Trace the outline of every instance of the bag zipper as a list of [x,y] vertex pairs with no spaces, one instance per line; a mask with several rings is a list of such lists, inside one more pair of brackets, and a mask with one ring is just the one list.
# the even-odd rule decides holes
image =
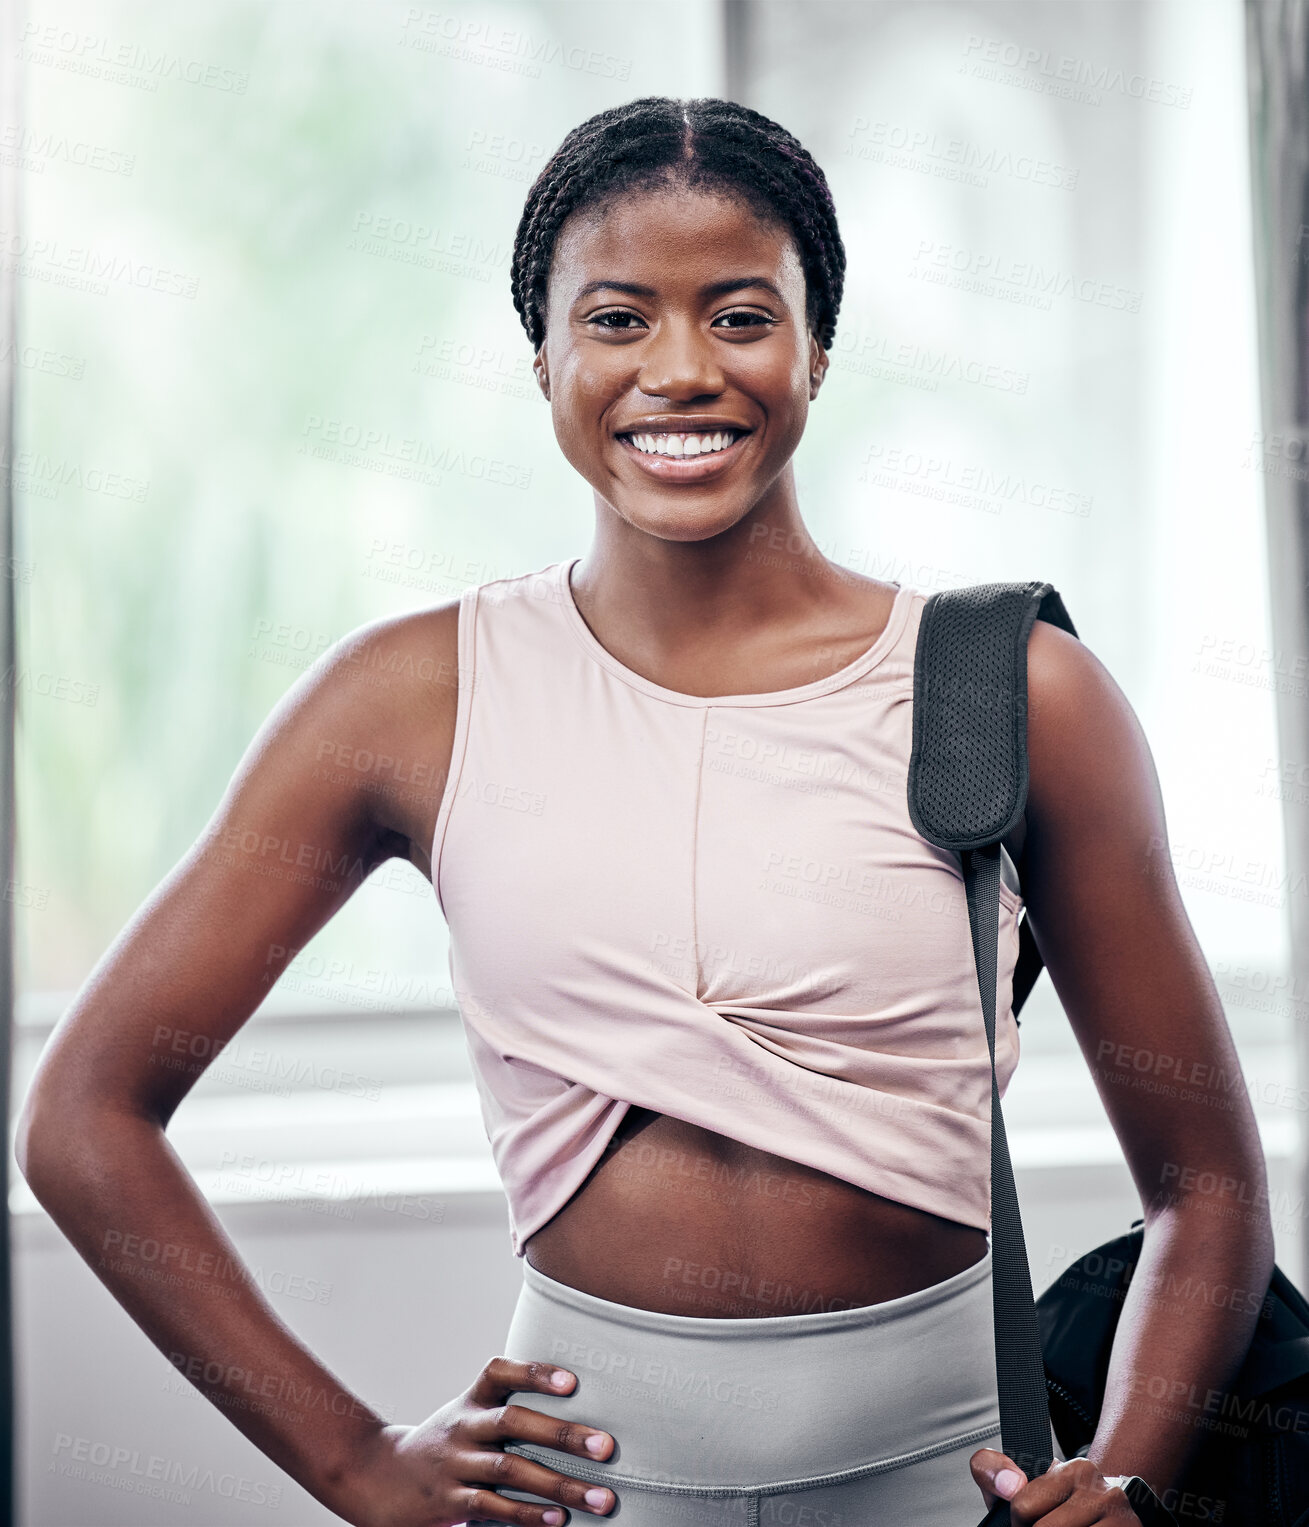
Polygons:
[[1275,1515],[1269,1519],[1281,1525],[1286,1519],[1282,1504],[1280,1484],[1279,1452],[1280,1438],[1269,1438],[1265,1454],[1266,1466],[1266,1483],[1268,1491],[1268,1506]]
[[1046,1384],[1049,1390],[1060,1397],[1075,1415],[1091,1428],[1093,1435],[1097,1424],[1094,1420],[1074,1397],[1061,1385],[1047,1374],[1046,1379]]

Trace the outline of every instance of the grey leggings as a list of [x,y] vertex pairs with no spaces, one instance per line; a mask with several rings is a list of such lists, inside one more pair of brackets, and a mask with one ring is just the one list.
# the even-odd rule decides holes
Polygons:
[[[509,1443],[507,1450],[614,1491],[618,1502],[606,1517],[571,1507],[570,1522],[621,1521],[624,1527],[889,1527],[977,1527],[986,1507],[967,1465],[974,1450],[998,1445],[990,1250],[979,1262],[942,1282],[906,1296],[867,1306],[763,1317],[719,1318],[653,1312],[604,1300],[548,1278],[523,1260],[523,1286],[503,1350],[510,1358],[552,1361],[576,1373],[579,1381],[568,1397],[515,1391],[512,1401],[549,1414],[575,1418],[611,1433],[617,1444],[608,1462],[595,1462],[534,1444]],[[544,1503],[542,1496],[501,1488],[507,1498]]]

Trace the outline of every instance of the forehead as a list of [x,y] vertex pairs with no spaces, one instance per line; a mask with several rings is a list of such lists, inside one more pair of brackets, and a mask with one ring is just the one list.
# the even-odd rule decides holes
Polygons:
[[670,292],[694,289],[726,276],[764,275],[785,291],[792,289],[803,302],[804,274],[793,236],[780,222],[767,221],[743,199],[723,193],[678,189],[628,192],[576,212],[565,221],[554,248],[549,283],[552,296],[567,302],[585,284],[601,279],[631,282]]

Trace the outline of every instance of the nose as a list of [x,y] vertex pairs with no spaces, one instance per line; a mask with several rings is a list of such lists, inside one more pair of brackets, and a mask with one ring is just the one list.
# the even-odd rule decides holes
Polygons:
[[654,396],[686,400],[706,395],[718,395],[725,389],[725,379],[714,355],[712,344],[695,322],[668,319],[662,322],[643,346],[637,384],[642,392]]

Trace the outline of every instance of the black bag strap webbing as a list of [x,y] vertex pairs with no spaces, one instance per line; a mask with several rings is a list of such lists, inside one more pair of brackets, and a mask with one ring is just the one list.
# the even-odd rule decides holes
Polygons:
[[[1040,1336],[1020,1211],[1004,1127],[995,1068],[995,998],[997,979],[999,846],[964,851],[966,889],[971,932],[991,1062],[991,1215],[992,1278],[997,1380],[1002,1450],[1032,1478],[1045,1472],[1053,1459],[1051,1427]],[[1007,1506],[1004,1515],[988,1517],[991,1522],[1008,1521]]]
[[[924,603],[915,654],[913,736],[908,783],[908,808],[913,825],[927,841],[960,854],[980,996],[991,1061],[991,1235],[997,1380],[1002,1448],[1031,1478],[1046,1472],[1054,1456],[1040,1337],[1020,1212],[995,1074],[995,1018],[998,963],[1000,840],[1019,823],[1027,798],[1027,640],[1035,619],[1043,618],[1077,635],[1059,595],[1047,582],[989,584],[935,593]],[[1019,933],[1024,999],[1042,965],[1025,918]],[[1008,1523],[1009,1507],[1002,1502],[985,1518],[988,1524]],[[1024,963],[1021,939],[1025,929],[1028,953]],[[1014,993],[1018,1001],[1019,972],[1015,970]]]
[[[914,678],[913,741],[909,785],[909,810],[915,826],[931,842],[958,851],[1001,839],[1015,826],[1025,806],[1028,780],[1026,741],[1026,654],[1031,625],[1039,617],[1077,636],[1059,593],[1047,582],[990,584],[936,593],[927,600],[919,629]],[[1011,1010],[1016,1020],[1044,965],[1025,915],[1020,925]]]

